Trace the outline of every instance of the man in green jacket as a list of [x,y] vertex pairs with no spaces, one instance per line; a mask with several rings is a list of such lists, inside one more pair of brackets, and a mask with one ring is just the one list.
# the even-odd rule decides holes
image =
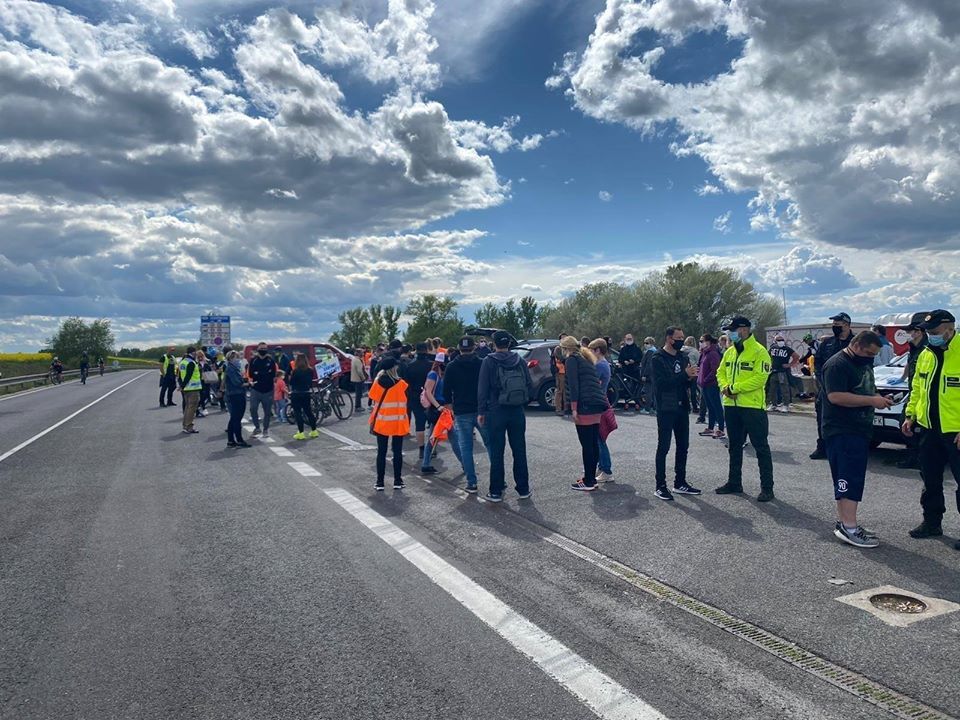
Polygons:
[[758,461],[761,491],[757,498],[758,502],[768,502],[774,499],[772,456],[768,442],[769,425],[766,412],[765,389],[771,370],[771,361],[768,351],[752,336],[750,320],[742,316],[734,316],[722,329],[727,332],[732,344],[724,354],[717,372],[717,380],[723,399],[727,429],[729,453],[729,471],[727,483],[715,489],[716,494],[743,493],[742,480],[743,451],[747,436],[755,449]]
[[[945,510],[943,478],[945,468],[948,464],[958,485],[957,494],[957,506],[960,511],[960,340],[956,339],[956,318],[947,310],[936,310],[926,315],[919,328],[926,331],[928,344],[918,357],[902,431],[905,436],[912,437],[915,432],[919,433],[919,458],[924,487],[921,496],[923,522],[908,534],[917,539],[942,535],[941,523]],[[960,540],[953,546],[960,551]]]

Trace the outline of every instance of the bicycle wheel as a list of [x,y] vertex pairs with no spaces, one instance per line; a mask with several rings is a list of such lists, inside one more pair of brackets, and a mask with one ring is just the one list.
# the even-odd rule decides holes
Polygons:
[[317,421],[318,428],[331,413],[331,409],[329,404],[325,397],[325,393],[319,392],[313,394],[311,400],[314,413]]
[[336,390],[331,393],[330,400],[334,413],[341,421],[347,419],[352,416],[354,409],[353,399],[350,394],[342,390]]

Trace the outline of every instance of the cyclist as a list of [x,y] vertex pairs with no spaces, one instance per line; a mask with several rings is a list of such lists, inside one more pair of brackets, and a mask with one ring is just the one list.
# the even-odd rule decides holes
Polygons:
[[64,367],[58,356],[53,358],[50,368],[50,372],[56,383],[62,382],[62,376]]
[[105,366],[105,362],[102,356],[98,356],[97,361],[98,368],[100,376],[104,376]]
[[90,364],[89,357],[87,351],[83,351],[80,362],[80,371],[81,383],[85,384],[89,372],[89,368]]

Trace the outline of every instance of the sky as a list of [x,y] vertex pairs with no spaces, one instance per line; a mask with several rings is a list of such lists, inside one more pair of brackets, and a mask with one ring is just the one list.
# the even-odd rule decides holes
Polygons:
[[235,339],[325,339],[337,326],[338,312],[369,303],[404,305],[425,291],[452,295],[469,323],[476,305],[525,295],[556,303],[591,281],[631,282],[676,262],[693,260],[736,268],[764,292],[786,297],[789,323],[820,322],[842,309],[863,322],[886,313],[960,307],[960,7],[954,0],[386,0],[0,0],[0,351],[37,349],[67,315],[110,318],[119,345],[143,347],[198,337],[200,316],[212,308],[232,316]]

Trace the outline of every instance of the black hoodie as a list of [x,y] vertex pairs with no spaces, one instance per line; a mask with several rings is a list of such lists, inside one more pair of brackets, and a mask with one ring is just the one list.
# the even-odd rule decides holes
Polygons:
[[444,394],[448,401],[452,403],[454,415],[478,413],[478,386],[482,360],[473,353],[459,355],[448,367],[444,375]]
[[528,399],[533,397],[533,389],[527,365],[523,362],[517,353],[506,350],[498,350],[482,360],[478,384],[478,414],[483,415],[500,408],[498,400],[500,391],[497,367],[512,368],[519,363],[522,368],[526,382]]

